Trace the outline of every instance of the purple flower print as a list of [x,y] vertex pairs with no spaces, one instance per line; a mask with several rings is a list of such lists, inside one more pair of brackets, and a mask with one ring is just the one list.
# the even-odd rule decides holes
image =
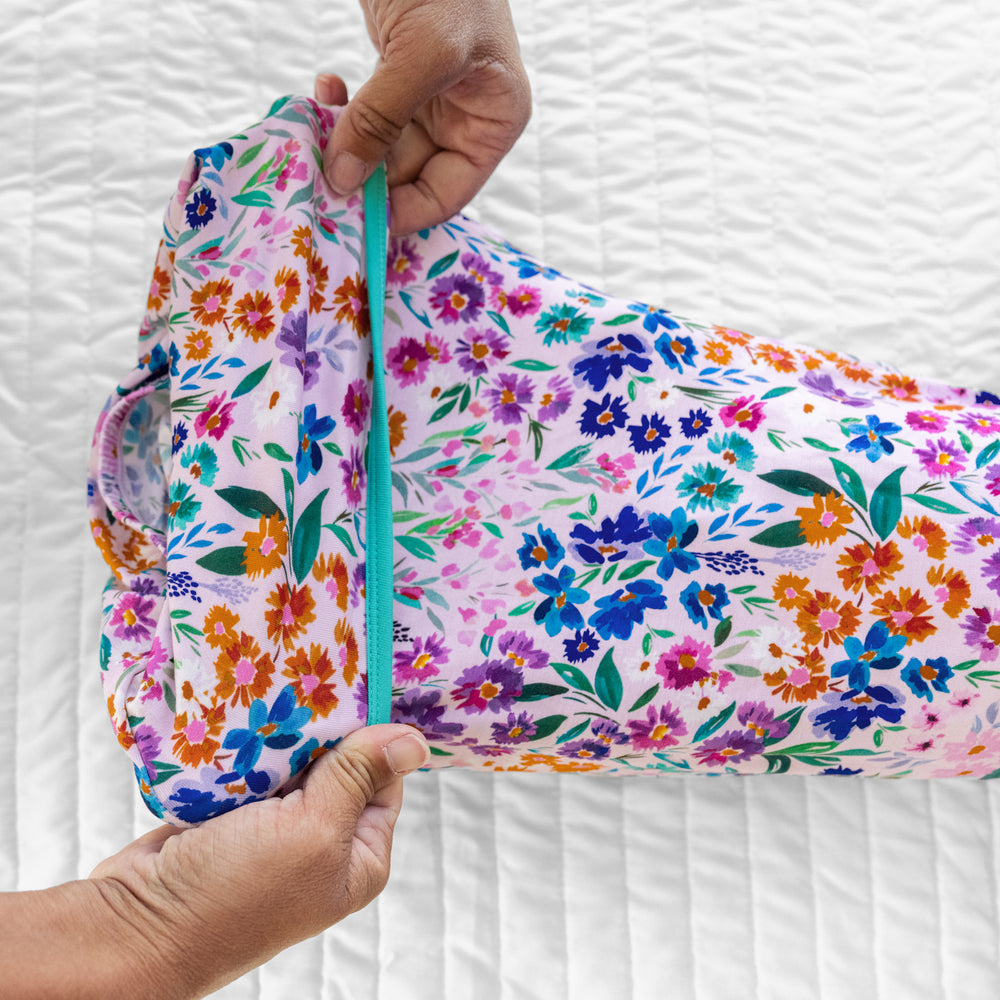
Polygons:
[[765,702],[747,702],[740,707],[737,713],[737,719],[743,725],[757,738],[779,741],[789,734],[789,723],[785,720],[776,720],[773,707],[769,707]]
[[588,736],[562,745],[559,750],[559,756],[565,758],[587,760],[595,760],[607,757],[610,751],[610,747],[601,741]]
[[982,436],[991,436],[1000,432],[1000,420],[995,416],[985,412],[965,412],[959,420],[960,426],[973,433]]
[[343,473],[343,478],[342,482],[346,500],[350,509],[354,510],[360,505],[366,484],[366,474],[361,450],[352,444],[349,457],[341,459],[339,466]]
[[425,380],[430,360],[430,354],[423,342],[411,337],[402,338],[386,355],[386,368],[398,380],[401,387],[421,383]]
[[414,242],[408,238],[399,239],[394,237],[390,242],[387,276],[388,285],[404,286],[415,281],[417,277],[417,272],[422,269],[423,259],[416,251]]
[[[390,716],[391,723],[410,725],[419,730],[429,741],[460,737],[466,727],[460,722],[443,722],[442,718],[446,710],[445,704],[439,704],[443,692],[435,688],[415,687],[408,689],[401,697],[393,699]],[[366,718],[368,698],[366,690],[363,694],[365,715],[358,718]],[[364,674],[362,686],[366,688],[367,680]]]
[[736,730],[729,730],[723,734],[704,740],[694,751],[694,755],[700,763],[711,766],[735,764],[749,759],[761,753],[764,749],[763,740],[753,733]]
[[486,260],[477,254],[467,253],[461,256],[461,267],[481,284],[486,284],[493,286],[500,284],[502,280],[502,275],[492,270]]
[[309,390],[318,380],[318,371],[320,364],[319,354],[315,351],[307,351],[307,308],[295,313],[288,313],[284,318],[281,330],[276,340],[278,346],[285,349],[279,359],[281,364],[296,369],[302,376],[304,389]]
[[875,405],[871,399],[861,396],[850,396],[842,389],[835,385],[831,376],[825,373],[821,374],[814,372],[809,372],[799,380],[800,384],[815,394],[831,399],[837,400],[847,405],[857,407],[869,407]]
[[959,528],[956,536],[952,542],[955,552],[967,555],[978,549],[983,552],[996,545],[1000,538],[1000,520],[993,518],[980,516],[969,519]]
[[541,306],[541,295],[540,290],[529,285],[521,285],[514,288],[505,295],[505,303],[512,316],[518,317],[524,315],[530,315],[538,312]]
[[498,332],[491,330],[481,331],[471,327],[466,330],[465,339],[458,339],[455,355],[461,368],[470,375],[477,376],[485,375],[489,369],[507,357],[509,352],[506,348],[507,340]]
[[982,661],[991,661],[997,660],[1000,643],[1000,611],[983,607],[973,608],[971,613],[967,614],[960,624],[966,634],[966,645],[972,647],[978,647],[978,653]]
[[524,407],[532,402],[534,389],[529,377],[510,372],[503,372],[493,386],[483,392],[483,400],[493,408],[492,418],[503,425],[520,424],[526,412]]
[[502,635],[497,644],[497,650],[501,656],[519,669],[545,669],[549,663],[549,658],[545,650],[536,648],[532,639],[523,631],[508,631]]
[[437,279],[435,283],[430,301],[433,308],[437,310],[438,317],[443,323],[474,322],[483,306],[485,298],[482,288],[476,280],[465,275],[451,275]]
[[688,734],[687,726],[680,713],[668,702],[658,709],[651,705],[646,707],[646,720],[629,720],[630,738],[634,748],[642,750],[660,750],[679,743],[679,737]]
[[156,621],[150,615],[156,605],[154,601],[145,599],[137,593],[130,592],[118,600],[108,626],[115,638],[127,642],[144,643],[149,641],[151,635],[156,626]]
[[512,712],[508,714],[507,721],[503,723],[495,722],[491,724],[491,738],[495,743],[504,744],[518,744],[530,741],[538,730],[528,711],[523,711],[516,715]]
[[522,672],[507,661],[493,660],[466,669],[456,680],[457,686],[451,691],[454,707],[472,714],[479,714],[487,710],[497,713],[510,710],[512,705],[523,689]]
[[939,433],[944,431],[948,423],[947,415],[930,409],[929,411],[912,411],[906,414],[906,425],[912,429],[928,433]]
[[547,390],[539,401],[538,422],[545,423],[556,419],[568,410],[573,396],[573,390],[571,384],[560,375],[555,375],[546,382]]
[[928,442],[928,447],[914,449],[914,454],[918,457],[925,472],[933,478],[952,478],[965,470],[966,464],[966,456],[961,446],[942,437],[935,442]]
[[358,379],[353,381],[348,385],[341,411],[346,424],[351,427],[355,434],[359,434],[365,425],[371,401],[367,389],[365,380]]
[[152,725],[143,724],[134,729],[133,734],[141,757],[151,780],[155,782],[157,771],[154,765],[157,757],[161,751],[161,739]]
[[448,662],[450,650],[444,646],[443,636],[439,639],[435,633],[428,637],[418,636],[414,641],[411,649],[404,650],[394,653],[393,678],[403,683],[421,683],[425,680],[440,674],[440,667]]

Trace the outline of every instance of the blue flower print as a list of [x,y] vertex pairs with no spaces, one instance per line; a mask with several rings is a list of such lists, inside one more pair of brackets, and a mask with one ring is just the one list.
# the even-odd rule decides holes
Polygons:
[[693,366],[695,357],[698,353],[691,337],[673,337],[664,332],[655,342],[654,346],[669,367],[681,373],[684,365]]
[[654,413],[647,415],[642,415],[640,424],[629,426],[628,430],[632,444],[632,450],[639,454],[657,451],[665,446],[666,440],[670,435],[670,428],[664,418]]
[[600,643],[596,634],[589,629],[583,630],[578,629],[573,638],[568,638],[563,640],[566,658],[570,664],[584,662],[592,658],[600,648]]
[[656,333],[660,327],[670,330],[678,329],[680,325],[666,310],[656,308],[647,304],[633,303],[626,308],[643,316],[643,328],[650,333]]
[[724,584],[708,584],[704,586],[692,581],[680,595],[680,599],[691,621],[707,629],[709,616],[719,621],[723,620],[722,608],[731,604]]
[[687,417],[681,417],[679,421],[684,437],[689,439],[701,437],[706,434],[713,423],[712,419],[704,409],[699,408],[690,411]]
[[857,692],[864,691],[870,684],[870,670],[875,669],[879,670],[894,669],[903,660],[899,653],[907,643],[908,637],[904,634],[891,637],[885,624],[877,621],[869,630],[863,644],[854,636],[849,636],[844,639],[844,650],[849,658],[832,664],[830,669],[831,677],[835,678],[847,675],[851,690]]
[[666,581],[670,579],[675,569],[689,574],[699,567],[699,558],[686,550],[698,534],[699,528],[697,522],[688,519],[683,508],[677,507],[669,517],[656,513],[651,513],[649,517],[649,527],[656,538],[643,544],[643,550],[648,554],[660,559],[656,574]]
[[629,556],[630,548],[650,538],[651,532],[632,506],[623,507],[616,519],[605,517],[597,530],[583,524],[576,524],[569,537],[578,541],[572,547],[578,557],[588,565],[619,561]]
[[208,189],[202,189],[195,194],[191,202],[185,206],[185,210],[188,224],[191,229],[200,229],[207,225],[213,218],[218,206]]
[[538,531],[538,537],[522,532],[525,543],[517,552],[521,562],[521,568],[526,570],[536,568],[544,564],[548,569],[554,569],[565,555],[565,550],[558,540],[554,532],[544,527],[539,522]]
[[624,588],[596,600],[597,610],[588,621],[589,625],[597,630],[598,634],[605,640],[615,637],[624,640],[629,639],[635,626],[642,624],[644,612],[649,609],[661,610],[666,607],[666,597],[662,592],[662,586],[654,581],[644,580],[633,580],[625,584]]
[[589,600],[589,595],[586,590],[571,586],[576,574],[572,567],[565,565],[560,570],[558,578],[546,573],[531,580],[537,589],[548,596],[535,608],[534,619],[536,623],[544,623],[547,634],[551,637],[556,636],[563,627],[577,629],[582,628],[584,624],[583,616],[576,606]]
[[810,720],[813,727],[820,735],[824,729],[836,741],[844,741],[855,728],[867,729],[873,720],[880,720],[889,724],[897,723],[904,715],[903,694],[886,685],[874,685],[859,691],[852,690],[844,692],[829,691],[823,697],[824,704],[811,711]]
[[622,428],[627,424],[628,416],[624,403],[624,398],[620,396],[616,397],[612,400],[610,393],[606,393],[599,403],[593,399],[585,401],[584,410],[579,421],[582,433],[586,435],[595,435],[598,439],[609,436],[614,434],[616,428]]
[[267,703],[261,699],[255,699],[250,708],[247,728],[235,728],[228,732],[223,743],[224,749],[239,749],[230,772],[216,780],[221,783],[244,778],[254,792],[260,791],[253,784],[260,784],[262,772],[251,772],[258,760],[264,746],[278,750],[289,749],[304,738],[300,728],[311,719],[312,711],[306,706],[296,707],[295,689],[293,684],[288,684],[283,689],[268,711]]
[[298,432],[298,446],[295,459],[299,486],[303,483],[310,474],[318,473],[322,465],[322,450],[318,442],[331,434],[337,423],[328,415],[317,420],[317,409],[315,404],[309,404],[306,408]]
[[627,368],[644,373],[652,363],[652,359],[646,356],[646,348],[637,336],[627,333],[623,333],[616,336],[602,338],[595,343],[587,345],[588,354],[573,365],[573,377],[581,377],[595,392],[604,390],[609,378],[618,380]]
[[908,686],[915,696],[926,698],[929,703],[933,700],[933,692],[948,693],[948,681],[955,675],[944,657],[937,657],[924,661],[913,657],[901,672],[901,678]]
[[880,422],[878,417],[873,414],[867,414],[865,424],[852,424],[847,429],[849,434],[861,435],[850,441],[847,445],[848,451],[863,452],[869,461],[874,463],[883,455],[893,454],[894,444],[888,439],[888,435],[899,433],[903,429],[898,424],[886,422]]

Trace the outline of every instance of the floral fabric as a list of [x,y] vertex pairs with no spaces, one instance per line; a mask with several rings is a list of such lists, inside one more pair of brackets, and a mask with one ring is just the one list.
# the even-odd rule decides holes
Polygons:
[[[1000,771],[1000,410],[998,397],[908,376],[888,367],[680,318],[664,309],[596,292],[517,250],[488,228],[463,216],[388,246],[385,344],[395,526],[392,720],[419,728],[433,747],[432,765],[525,771],[698,774],[773,773],[995,777]],[[366,454],[372,375],[361,199],[334,196],[321,177],[321,152],[337,112],[304,98],[282,98],[247,132],[193,153],[166,214],[135,366],[98,417],[87,485],[92,534],[113,572],[104,591],[100,668],[110,715],[150,810],[176,824],[193,823],[274,793],[309,762],[367,721],[364,604]]]

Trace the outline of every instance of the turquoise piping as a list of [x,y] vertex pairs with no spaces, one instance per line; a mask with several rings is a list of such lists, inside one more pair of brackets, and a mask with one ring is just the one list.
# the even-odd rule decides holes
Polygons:
[[385,168],[381,163],[364,185],[364,220],[369,311],[374,375],[367,466],[366,529],[366,599],[368,726],[390,722],[392,675],[393,535],[389,437],[384,375],[383,329],[387,258],[387,201]]

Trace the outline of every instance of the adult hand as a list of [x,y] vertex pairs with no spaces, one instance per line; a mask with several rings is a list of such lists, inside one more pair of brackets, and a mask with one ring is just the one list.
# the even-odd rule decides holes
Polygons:
[[380,55],[375,72],[348,104],[346,83],[336,74],[319,75],[314,94],[320,103],[346,105],[332,132],[324,153],[324,172],[330,186],[341,195],[358,189],[384,158],[386,164],[391,206],[390,225],[392,235],[405,235],[447,220],[473,198],[525,128],[531,114],[531,94],[507,0],[361,0],[368,32]]
[[430,754],[422,734],[407,725],[377,725],[356,730],[309,767],[301,787],[283,795],[241,807],[188,830],[165,825],[140,838],[96,867],[89,878],[98,881],[107,902],[137,930],[131,952],[148,956],[149,986],[143,997],[202,998],[296,943],[314,935],[370,903],[387,885],[394,826],[402,804],[403,784],[398,775],[424,765]]

